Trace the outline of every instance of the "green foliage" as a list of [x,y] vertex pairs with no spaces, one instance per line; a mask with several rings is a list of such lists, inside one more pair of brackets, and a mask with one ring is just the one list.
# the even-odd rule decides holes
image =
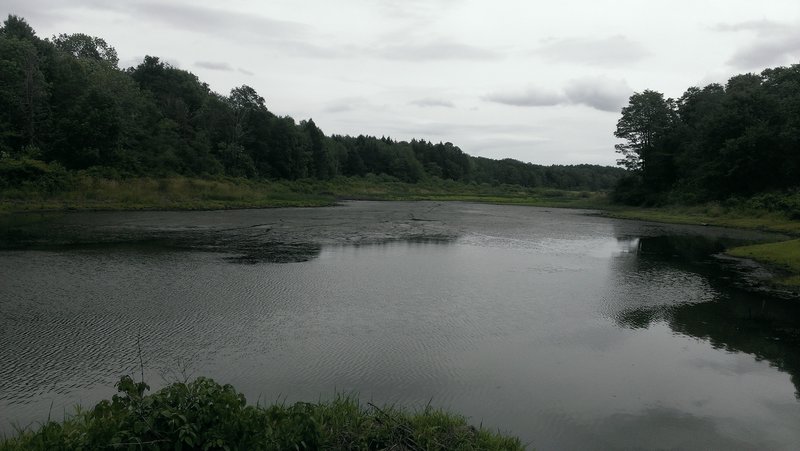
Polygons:
[[471,157],[451,143],[434,143],[418,140],[399,142],[387,137],[356,136],[326,136],[313,120],[295,122],[294,118],[276,116],[267,109],[266,100],[251,87],[245,85],[232,89],[227,97],[213,92],[191,72],[174,67],[154,56],[147,56],[135,67],[119,70],[116,50],[103,39],[80,33],[55,35],[51,40],[39,39],[24,19],[10,15],[0,30],[0,154],[16,158],[28,145],[40,148],[43,162],[58,164],[72,171],[87,171],[114,176],[224,176],[263,180],[297,180],[307,178],[329,180],[342,176],[385,175],[410,184],[440,179],[497,186],[505,184],[597,191],[610,189],[623,172],[616,168],[586,165],[545,167],[508,159],[500,161]]
[[[627,141],[616,148],[626,157],[619,162],[635,176],[625,179],[616,186],[614,197],[616,201],[637,205],[662,204],[674,202],[691,204],[735,198],[756,198],[763,193],[774,193],[780,198],[796,190],[800,184],[800,64],[768,69],[759,74],[745,74],[732,77],[725,86],[714,83],[703,88],[691,87],[675,102],[653,91],[634,94],[623,111],[615,135]],[[762,205],[799,218],[796,207],[769,201],[769,194]]]
[[327,403],[297,403],[293,405],[252,406],[247,404],[245,398],[230,385],[221,385],[206,377],[185,383],[175,383],[147,396],[148,385],[124,375],[117,384],[118,394],[88,410],[79,412],[61,423],[48,421],[37,429],[20,431],[16,437],[0,441],[0,451],[21,450],[141,449],[168,450],[238,450],[395,449],[418,450],[508,450],[523,449],[518,439],[469,426],[463,417],[428,408],[414,414],[394,408],[363,407],[354,398],[340,396]]
[[623,157],[617,163],[630,171],[646,172],[647,164],[656,152],[661,151],[668,132],[672,127],[675,119],[675,108],[673,99],[664,99],[663,94],[650,90],[646,90],[641,93],[634,93],[630,98],[629,105],[623,108],[614,136],[626,140],[626,142],[615,146],[617,152],[621,153]]
[[[0,189],[7,190],[15,189],[20,191],[31,190],[50,194],[67,189],[71,186],[72,178],[59,164],[50,164],[24,156],[20,159],[0,158]],[[30,150],[35,153],[35,150]]]
[[743,200],[731,199],[728,203],[741,203],[747,208],[754,210],[763,210],[784,213],[789,219],[796,220],[800,220],[800,190],[795,190],[788,193],[770,192],[762,193]]
[[80,33],[73,34],[61,34],[53,38],[53,42],[58,49],[68,53],[77,58],[86,58],[107,63],[113,66],[118,65],[118,58],[116,50],[112,47],[108,45],[104,39],[90,36]]

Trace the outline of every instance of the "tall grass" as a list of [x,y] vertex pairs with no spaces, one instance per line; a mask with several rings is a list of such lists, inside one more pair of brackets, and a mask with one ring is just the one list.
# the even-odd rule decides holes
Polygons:
[[380,408],[371,404],[363,405],[354,397],[340,396],[329,402],[264,405],[248,405],[244,397],[231,386],[218,384],[211,379],[201,378],[185,383],[175,383],[149,395],[145,394],[149,387],[126,376],[117,385],[119,393],[110,400],[102,401],[90,410],[80,411],[62,422],[47,422],[35,430],[22,430],[14,437],[0,441],[0,451],[23,450],[91,450],[96,449],[213,450],[387,450],[522,450],[523,446],[518,439],[467,424],[463,417],[428,407],[414,413],[394,407]]
[[539,188],[526,188],[510,185],[467,184],[448,180],[432,179],[414,184],[402,182],[390,176],[340,177],[331,180],[259,181],[231,178],[206,179],[182,177],[113,179],[84,174],[72,175],[59,190],[44,189],[37,184],[27,184],[0,189],[0,211],[82,210],[193,209],[212,209],[334,205],[338,199],[371,200],[451,200],[546,206],[592,207],[604,201],[604,195],[599,193],[578,192]]

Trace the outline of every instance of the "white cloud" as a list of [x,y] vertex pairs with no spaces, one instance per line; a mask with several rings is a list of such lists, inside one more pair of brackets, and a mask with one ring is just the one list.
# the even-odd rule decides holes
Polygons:
[[600,39],[572,38],[556,40],[546,43],[533,52],[545,57],[551,61],[569,62],[578,64],[615,67],[621,64],[635,63],[647,57],[650,53],[641,44],[621,35]]

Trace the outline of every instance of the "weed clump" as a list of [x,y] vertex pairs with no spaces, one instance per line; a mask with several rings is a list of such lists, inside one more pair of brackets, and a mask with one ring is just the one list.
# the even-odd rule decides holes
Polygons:
[[61,423],[49,421],[36,430],[20,431],[16,437],[0,441],[0,451],[17,450],[151,449],[156,450],[294,450],[337,449],[468,450],[510,450],[523,449],[519,439],[469,426],[463,417],[429,408],[413,413],[394,408],[380,408],[371,404],[363,406],[353,397],[340,396],[329,402],[311,403],[300,402],[292,405],[248,405],[244,397],[230,385],[221,385],[208,378],[201,378],[185,383],[174,383],[152,394],[144,394],[150,387],[125,375],[116,385],[118,392],[111,400],[103,400],[90,410],[81,411]]

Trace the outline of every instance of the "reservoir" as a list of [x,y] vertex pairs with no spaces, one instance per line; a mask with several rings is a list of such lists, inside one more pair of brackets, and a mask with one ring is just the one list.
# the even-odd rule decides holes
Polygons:
[[231,384],[253,403],[316,401],[342,393],[357,394],[362,401],[422,408],[429,404],[466,415],[469,421],[516,435],[537,449],[796,449],[800,436],[800,303],[744,290],[743,263],[718,256],[725,247],[768,240],[771,235],[722,228],[660,224],[604,218],[585,211],[451,202],[347,202],[331,208],[171,212],[98,212],[6,217],[0,240],[0,434],[70,413],[77,404],[87,407],[114,394],[114,383],[123,375],[142,376],[155,390],[173,381],[202,376]]

